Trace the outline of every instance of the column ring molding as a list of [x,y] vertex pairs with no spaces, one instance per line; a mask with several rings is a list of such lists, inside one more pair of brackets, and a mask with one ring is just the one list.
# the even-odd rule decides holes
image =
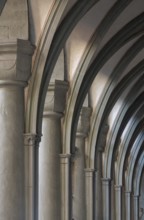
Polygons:
[[43,117],[48,118],[59,118],[63,117],[63,113],[57,112],[51,111],[53,110],[45,110],[43,114]]
[[27,134],[24,134],[24,145],[27,146],[33,146],[36,147],[34,146],[39,146],[39,144],[41,140],[41,135],[33,134],[29,133],[25,133]]
[[0,78],[0,86],[14,86],[21,87],[25,87],[29,84],[28,83],[24,81],[12,80],[1,80]]

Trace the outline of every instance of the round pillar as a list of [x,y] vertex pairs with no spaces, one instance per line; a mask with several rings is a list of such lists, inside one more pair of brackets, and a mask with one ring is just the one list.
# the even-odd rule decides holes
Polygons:
[[131,192],[125,192],[125,215],[126,219],[125,217],[126,220],[131,220]]
[[62,179],[61,174],[60,155],[62,151],[61,124],[61,117],[63,116],[63,112],[65,108],[65,104],[66,94],[68,87],[67,83],[63,81],[57,80],[56,79],[55,83],[51,83],[49,86],[45,102],[43,117],[42,130],[42,138],[41,143],[39,149],[39,220],[48,220],[46,219],[55,220],[64,220],[64,218],[61,219],[61,189]]
[[86,209],[85,202],[85,177],[84,172],[85,164],[84,160],[85,154],[85,140],[83,135],[77,134],[76,141],[76,146],[75,154],[72,165],[72,183],[73,181],[72,188],[73,202],[72,215],[75,220],[85,220],[86,215],[85,210]]
[[10,219],[15,220],[25,220],[25,196],[24,183],[25,179],[24,164],[24,145],[23,141],[24,121],[24,88],[25,84],[21,82],[15,81],[6,81],[0,80],[0,123],[1,127],[0,138],[0,219],[6,220]]
[[86,220],[93,220],[94,216],[94,189],[93,191],[94,187],[94,171],[96,170],[90,169],[85,169],[85,184],[86,190],[85,188],[86,194]]
[[62,114],[57,113],[48,111],[49,112],[44,112],[42,128],[43,135],[39,150],[39,220],[45,220],[49,219],[54,220],[60,219],[60,161],[59,156],[61,149],[61,120]]
[[121,220],[122,218],[122,186],[118,185],[116,185],[115,188],[115,196],[116,210],[116,220]]
[[60,154],[60,165],[61,181],[61,220],[69,220],[70,218],[71,213],[70,206],[71,206],[70,201],[70,187],[71,189],[70,182],[70,159],[71,155],[67,154]]
[[25,186],[26,204],[26,220],[38,220],[38,155],[40,138],[39,136],[35,134],[27,133],[28,134],[24,134],[24,138],[25,154]]
[[87,107],[83,107],[80,114],[77,131],[76,136],[76,140],[75,144],[76,144],[75,150],[75,154],[73,155],[72,172],[72,193],[73,197],[72,202],[72,215],[73,219],[78,220],[85,220],[86,218],[86,203],[85,184],[85,171],[84,173],[85,165],[85,138],[86,138],[89,131],[89,124],[91,112],[91,108]]
[[1,52],[0,69],[0,123],[1,127],[0,138],[0,200],[0,219],[7,220],[11,219],[14,220],[25,220],[25,158],[23,134],[24,132],[24,112],[25,108],[24,103],[24,88],[27,84],[28,79],[29,81],[31,70],[31,62],[34,48],[28,40],[17,39],[19,40],[14,41],[12,46],[10,42],[5,46]]
[[94,208],[95,214],[95,220],[102,220],[102,184],[101,180],[102,176],[102,149],[99,149],[97,152],[96,163],[96,167],[97,171],[95,173],[95,190],[94,188],[95,192],[95,210]]
[[111,206],[110,191],[110,179],[106,178],[103,178],[102,181],[102,185],[103,201],[103,220],[111,220]]
[[133,198],[133,208],[134,216],[134,220],[139,220],[139,196],[138,195],[134,195]]

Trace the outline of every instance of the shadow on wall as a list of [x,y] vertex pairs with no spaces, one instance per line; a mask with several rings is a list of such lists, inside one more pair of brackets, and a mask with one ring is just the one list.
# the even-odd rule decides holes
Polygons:
[[28,7],[29,23],[29,38],[32,44],[36,45],[36,44],[38,40],[37,32],[38,33],[40,34],[41,32],[40,18],[39,5],[38,0],[35,0],[35,4],[33,6],[33,0],[28,0]]
[[0,16],[2,12],[4,7],[7,0],[1,0],[0,3]]

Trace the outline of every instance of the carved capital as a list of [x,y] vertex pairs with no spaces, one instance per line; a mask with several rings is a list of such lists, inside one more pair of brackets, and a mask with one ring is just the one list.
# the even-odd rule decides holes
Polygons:
[[89,107],[83,107],[80,114],[78,125],[77,130],[77,134],[76,132],[77,137],[83,137],[83,138],[87,137],[90,127],[90,118],[92,111],[93,110]]
[[115,185],[114,188],[115,186],[115,191],[121,191],[122,189],[122,185]]
[[36,134],[27,133],[25,134],[24,135],[24,145],[27,146],[39,146],[39,144],[41,140],[41,136]]
[[93,177],[95,172],[95,169],[90,168],[86,168],[85,170],[84,168],[85,176],[88,177]]
[[119,149],[116,149],[114,153],[114,161],[116,162],[118,159],[119,153]]
[[111,181],[111,179],[109,178],[102,178],[102,182],[103,186],[109,186]]
[[98,146],[99,151],[103,152],[106,145],[106,140],[109,128],[109,126],[107,122],[105,122],[102,126],[102,128],[101,128],[99,137]]
[[69,164],[71,156],[71,154],[62,154],[58,155],[60,156],[60,164]]
[[68,89],[68,83],[64,81],[59,80],[55,80],[55,86],[54,101],[54,111],[58,112],[62,112],[63,113],[65,109],[66,101],[66,96]]
[[128,171],[129,166],[129,162],[128,158],[126,158],[124,166],[125,173],[129,172]]

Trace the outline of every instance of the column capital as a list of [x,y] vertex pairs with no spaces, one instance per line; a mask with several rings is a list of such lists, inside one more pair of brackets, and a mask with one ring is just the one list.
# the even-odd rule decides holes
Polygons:
[[115,185],[114,188],[116,192],[121,192],[122,188],[122,185]]
[[16,80],[25,81],[27,82],[29,79],[31,75],[31,70],[32,56],[34,52],[35,48],[31,43],[29,40],[24,40],[18,39],[17,42],[17,51],[16,68]]
[[71,154],[60,154],[60,158],[71,158]]
[[95,169],[89,168],[85,168],[84,170],[86,178],[87,177],[93,177],[94,175]]
[[131,192],[129,191],[125,191],[125,195],[130,196]]
[[[43,114],[45,117],[54,116],[62,117],[65,109],[66,99],[66,94],[68,90],[68,82],[63,81],[59,80],[55,80],[55,83],[50,83],[50,85],[49,85],[46,97],[44,109],[44,114]],[[55,116],[54,114],[55,112]]]
[[71,156],[71,154],[62,154],[58,155],[60,156],[60,163],[63,164],[68,164],[70,160]]
[[[31,67],[32,57],[35,47],[27,40],[23,40],[19,39],[18,38],[17,43],[11,44],[9,43],[5,45],[1,44],[0,45],[1,56],[0,65],[0,80],[1,82],[9,85],[13,80],[13,84],[18,84],[27,83],[31,75]],[[8,80],[8,84],[7,82]]]
[[132,195],[134,199],[138,199],[139,197],[139,195]]
[[109,185],[111,181],[111,179],[109,178],[101,178],[103,186],[104,185]]
[[24,145],[27,146],[39,146],[39,144],[41,140],[41,135],[34,134],[30,133],[25,133],[24,136]]
[[63,113],[61,113],[55,112],[51,110],[46,110],[48,111],[45,110],[43,114],[43,117],[51,118],[55,118],[56,119],[57,118],[58,119],[62,117],[63,117]]
[[115,189],[121,189],[122,187],[122,185],[115,185],[115,187],[114,185]]
[[84,171],[88,173],[94,173],[96,170],[92,168],[85,168]]
[[90,127],[90,117],[92,112],[92,108],[90,107],[82,107],[82,108],[79,119],[78,124],[76,136],[78,137],[85,138],[87,137]]
[[108,133],[109,127],[109,126],[108,122],[104,122],[102,125],[102,127],[100,131],[99,139],[98,144],[98,150],[101,152],[103,152],[105,148],[106,142],[106,138]]

